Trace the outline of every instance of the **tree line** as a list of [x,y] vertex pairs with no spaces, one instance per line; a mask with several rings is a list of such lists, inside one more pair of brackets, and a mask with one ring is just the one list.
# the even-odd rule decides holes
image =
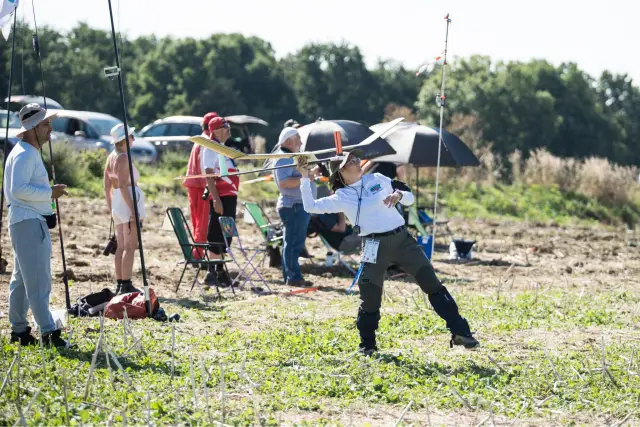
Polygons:
[[[257,116],[271,123],[269,131],[259,130],[272,144],[284,122],[291,117],[305,124],[318,118],[355,120],[366,125],[378,123],[393,109],[407,111],[424,124],[436,127],[439,123],[439,108],[434,99],[440,90],[441,74],[439,66],[426,76],[416,77],[415,72],[393,61],[379,61],[374,68],[367,68],[359,48],[348,44],[310,44],[279,60],[268,41],[238,34],[214,34],[204,39],[145,36],[132,39],[118,38],[129,119],[138,128],[167,115],[201,115],[210,110],[223,115],[244,114]],[[570,62],[554,66],[543,60],[524,62],[494,62],[487,56],[450,59],[447,71],[445,126],[451,126],[455,117],[462,117],[481,137],[481,143],[502,156],[517,150],[526,153],[543,146],[555,155],[582,158],[593,155],[604,157],[621,164],[640,164],[640,90],[627,75],[618,75],[605,71],[595,79]],[[45,27],[38,29],[47,96],[57,100],[66,108],[104,112],[122,118],[117,80],[109,80],[103,76],[103,68],[115,65],[111,33],[81,23],[66,33]],[[41,94],[40,71],[31,46],[32,30],[20,24],[17,28],[13,94]],[[0,56],[5,78],[0,81],[0,93],[7,94],[11,43],[9,39],[0,43]]]

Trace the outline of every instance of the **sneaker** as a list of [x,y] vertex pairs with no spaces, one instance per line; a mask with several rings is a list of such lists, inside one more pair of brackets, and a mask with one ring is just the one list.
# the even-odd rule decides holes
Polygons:
[[12,331],[10,341],[13,342],[19,342],[21,346],[37,345],[37,339],[31,335],[31,327],[27,327],[25,331],[21,333],[16,333]]
[[42,335],[43,344],[49,346],[53,346],[59,348],[69,348],[69,342],[61,338],[61,331],[59,329],[46,334]]
[[453,334],[450,342],[450,346],[452,349],[454,345],[461,345],[468,349],[472,349],[476,348],[481,345],[475,338],[471,336],[466,336]]

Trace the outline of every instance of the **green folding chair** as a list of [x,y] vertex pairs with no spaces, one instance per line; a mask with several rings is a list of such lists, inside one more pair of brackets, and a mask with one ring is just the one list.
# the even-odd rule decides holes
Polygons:
[[271,247],[275,248],[283,246],[284,236],[281,230],[281,224],[275,224],[271,222],[265,214],[261,206],[254,202],[244,202],[243,205],[245,209],[249,214],[260,231],[264,239],[265,247]]
[[[191,291],[196,283],[202,267],[206,267],[207,269],[211,266],[222,264],[228,276],[227,263],[231,260],[225,259],[223,254],[221,259],[210,259],[208,255],[208,248],[212,245],[220,245],[222,249],[221,253],[224,254],[225,243],[196,243],[193,238],[191,231],[187,224],[185,217],[181,209],[177,207],[171,207],[166,210],[167,214],[179,243],[184,257],[183,261],[178,262],[178,264],[184,263],[184,267],[181,275],[175,290],[177,292],[183,278],[186,270],[189,265],[198,267],[192,284]],[[202,258],[198,259],[193,255],[196,250],[202,253]],[[220,290],[216,282],[216,291],[221,298]],[[231,287],[232,292],[235,294],[235,290]]]

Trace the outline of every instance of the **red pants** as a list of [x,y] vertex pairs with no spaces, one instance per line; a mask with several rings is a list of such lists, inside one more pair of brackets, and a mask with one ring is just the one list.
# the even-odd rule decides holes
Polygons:
[[[197,243],[207,243],[208,224],[209,218],[209,205],[208,200],[203,200],[202,196],[204,192],[204,188],[190,187],[188,189],[188,198],[189,202],[192,226],[194,241]],[[201,259],[204,253],[202,249],[194,249],[193,256],[197,259]]]

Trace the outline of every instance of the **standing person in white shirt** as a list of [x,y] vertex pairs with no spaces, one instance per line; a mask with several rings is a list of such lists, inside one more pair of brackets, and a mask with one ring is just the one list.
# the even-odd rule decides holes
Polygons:
[[19,112],[22,127],[17,135],[21,139],[14,147],[7,157],[4,173],[4,190],[8,206],[8,225],[14,256],[14,268],[10,283],[9,306],[9,319],[11,326],[11,342],[18,342],[22,345],[33,345],[37,343],[31,332],[27,317],[29,306],[42,334],[43,344],[58,347],[67,347],[68,343],[61,337],[61,330],[57,329],[49,307],[51,288],[51,259],[52,249],[49,229],[56,226],[57,218],[53,211],[53,200],[67,194],[65,185],[59,184],[51,186],[40,152],[42,145],[48,142],[52,131],[51,119],[56,113],[47,111],[36,103],[25,105]]
[[472,335],[467,321],[460,315],[455,301],[437,277],[429,260],[414,238],[406,231],[404,219],[395,208],[395,204],[411,205],[415,199],[410,191],[399,191],[394,181],[378,173],[364,175],[360,165],[363,154],[361,150],[354,150],[344,156],[343,160],[330,163],[331,174],[329,180],[335,193],[331,196],[314,200],[305,159],[299,159],[298,169],[301,174],[301,190],[304,209],[310,213],[334,213],[343,212],[354,226],[354,231],[363,238],[363,258],[358,281],[361,302],[357,318],[357,325],[361,340],[359,351],[368,356],[377,350],[375,335],[380,317],[384,276],[388,266],[393,263],[414,277],[420,287],[428,296],[430,302],[437,314],[446,321],[446,325],[452,335],[450,344],[473,348],[480,344]]
[[[213,254],[210,258],[220,258],[225,248],[225,242],[219,220],[221,216],[236,218],[237,199],[240,183],[240,176],[227,176],[218,178],[206,178],[210,196],[209,202],[210,206],[209,220],[207,238],[209,245],[209,251]],[[238,172],[237,166],[232,159],[222,156],[210,149],[203,147],[200,153],[201,171],[207,174],[221,174],[221,170],[225,167],[228,173]],[[209,122],[208,127],[211,140],[224,145],[231,135],[229,122],[222,117],[214,117]],[[210,285],[216,283],[223,286],[231,285],[231,280],[225,268],[224,264],[220,263],[215,268],[211,267],[205,279],[206,283]],[[227,239],[227,244],[231,245],[231,239]],[[221,159],[224,159],[224,164],[221,164]]]

